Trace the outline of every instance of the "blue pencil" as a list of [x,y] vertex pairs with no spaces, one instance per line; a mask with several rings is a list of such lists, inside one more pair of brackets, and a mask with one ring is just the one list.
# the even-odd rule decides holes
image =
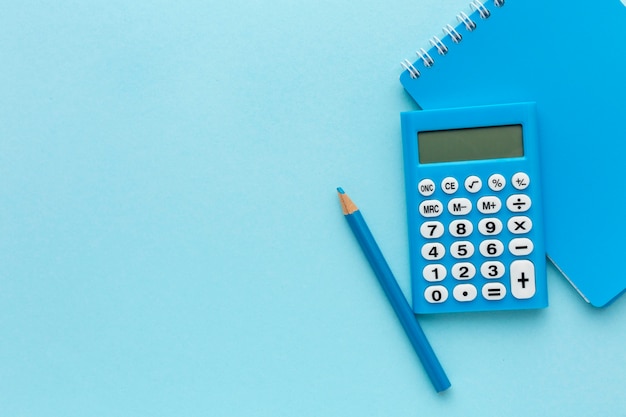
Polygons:
[[421,328],[416,320],[415,316],[397,283],[385,259],[358,208],[345,193],[342,188],[338,188],[339,197],[344,215],[376,275],[384,291],[404,329],[414,349],[421,361],[436,391],[441,392],[448,389],[451,385],[441,365]]

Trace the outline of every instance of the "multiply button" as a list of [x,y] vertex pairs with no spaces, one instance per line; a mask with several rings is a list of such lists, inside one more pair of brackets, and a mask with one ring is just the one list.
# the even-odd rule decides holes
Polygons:
[[512,212],[524,212],[530,209],[531,205],[531,200],[528,195],[522,194],[513,194],[507,198],[506,205],[508,209]]
[[510,270],[511,292],[514,297],[518,299],[527,299],[533,297],[535,293],[535,273],[534,264],[528,260],[519,260],[511,263]]
[[443,207],[441,202],[437,200],[425,200],[420,203],[419,210],[420,214],[425,217],[435,217],[440,216],[443,210]]
[[507,226],[509,231],[514,234],[524,234],[529,232],[532,228],[532,221],[529,217],[523,216],[515,216],[508,219]]

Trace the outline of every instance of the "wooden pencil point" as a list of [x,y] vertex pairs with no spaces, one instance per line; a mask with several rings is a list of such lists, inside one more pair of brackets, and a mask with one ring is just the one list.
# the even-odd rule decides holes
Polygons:
[[343,214],[346,215],[352,214],[358,210],[358,208],[349,197],[344,193],[346,192],[340,192],[344,190],[342,188],[341,191],[338,191],[339,198],[342,208]]

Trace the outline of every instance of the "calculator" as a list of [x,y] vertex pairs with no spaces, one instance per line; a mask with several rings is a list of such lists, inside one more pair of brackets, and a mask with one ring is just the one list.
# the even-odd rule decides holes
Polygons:
[[517,103],[500,105],[405,112],[401,114],[413,307],[416,314],[544,308],[548,305],[539,153],[535,103]]

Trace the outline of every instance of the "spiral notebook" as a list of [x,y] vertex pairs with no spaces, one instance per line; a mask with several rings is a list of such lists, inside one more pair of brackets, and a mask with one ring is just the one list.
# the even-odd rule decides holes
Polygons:
[[619,0],[604,0],[596,2],[562,2],[531,0],[490,0],[483,3],[474,0],[467,11],[459,14],[455,23],[446,25],[441,35],[431,38],[429,47],[418,50],[416,61],[405,60],[400,80],[407,92],[424,109],[524,102],[536,102],[537,106],[544,187],[546,245],[548,257],[570,281],[586,301],[597,307],[606,306],[626,289],[626,32],[626,6]]

